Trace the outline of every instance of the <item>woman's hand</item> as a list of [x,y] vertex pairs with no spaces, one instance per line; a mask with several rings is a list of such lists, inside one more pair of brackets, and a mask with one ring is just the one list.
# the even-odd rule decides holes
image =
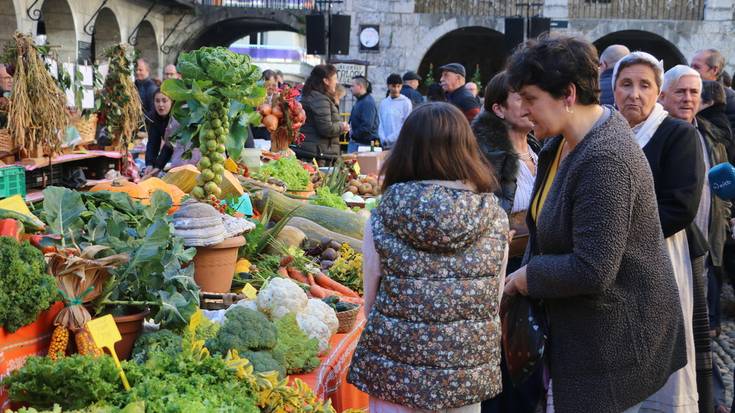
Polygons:
[[524,295],[528,295],[528,291],[527,276],[526,270],[527,266],[523,266],[508,277],[507,276],[504,291],[504,295],[514,295],[519,294]]

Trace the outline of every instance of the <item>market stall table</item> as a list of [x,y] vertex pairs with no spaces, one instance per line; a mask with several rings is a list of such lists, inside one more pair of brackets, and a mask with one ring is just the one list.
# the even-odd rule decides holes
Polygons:
[[330,350],[328,354],[321,358],[322,362],[318,368],[309,373],[289,376],[292,381],[298,378],[311,387],[317,397],[324,399],[330,399],[337,412],[352,408],[368,410],[368,395],[362,392],[347,382],[347,375],[354,351],[366,322],[362,308],[359,313],[354,328],[348,333],[334,335],[330,341]]

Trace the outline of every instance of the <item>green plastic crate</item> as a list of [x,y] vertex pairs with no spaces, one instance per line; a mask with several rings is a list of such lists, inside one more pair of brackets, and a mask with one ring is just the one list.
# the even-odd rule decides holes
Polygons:
[[26,190],[25,169],[20,166],[9,166],[0,168],[0,199],[8,197],[17,194],[21,194],[24,198],[27,194]]

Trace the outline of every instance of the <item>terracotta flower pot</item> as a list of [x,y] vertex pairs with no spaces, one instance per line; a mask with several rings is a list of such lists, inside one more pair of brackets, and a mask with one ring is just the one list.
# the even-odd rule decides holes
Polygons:
[[115,344],[115,350],[120,360],[125,360],[129,359],[135,342],[141,333],[143,326],[143,321],[150,313],[150,309],[146,309],[141,312],[129,315],[113,317],[123,339]]
[[204,292],[219,293],[226,293],[230,291],[234,273],[237,257],[239,247],[245,244],[245,239],[241,236],[225,239],[222,243],[207,247],[197,247],[197,252],[194,258],[195,272],[194,278],[196,283]]

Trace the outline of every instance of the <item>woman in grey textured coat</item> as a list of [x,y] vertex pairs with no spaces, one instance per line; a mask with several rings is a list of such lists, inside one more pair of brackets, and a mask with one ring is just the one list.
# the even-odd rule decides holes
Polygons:
[[552,37],[529,43],[512,56],[508,70],[512,87],[521,93],[538,137],[548,139],[539,157],[539,167],[528,221],[530,236],[524,266],[508,277],[505,294],[525,294],[542,300],[548,320],[547,362],[550,374],[547,411],[604,413],[637,412],[643,400],[663,386],[670,374],[686,364],[683,320],[676,284],[665,248],[658,215],[653,179],[646,157],[636,143],[626,121],[610,108],[599,106],[598,61],[594,47],[586,41],[565,37]]
[[319,65],[314,67],[304,86],[303,95],[301,102],[306,113],[306,120],[301,130],[305,138],[296,152],[298,157],[307,161],[314,159],[321,160],[333,160],[340,155],[339,135],[349,131],[349,125],[341,120],[338,107],[333,98],[337,84],[337,75],[336,68],[332,65]]

